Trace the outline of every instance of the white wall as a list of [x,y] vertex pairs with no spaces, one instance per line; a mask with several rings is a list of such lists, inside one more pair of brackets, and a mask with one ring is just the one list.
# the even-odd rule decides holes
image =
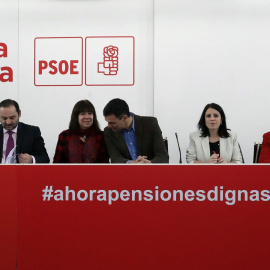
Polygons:
[[[14,83],[0,83],[1,87],[0,99],[13,98],[19,101],[22,112],[21,121],[34,125],[38,125],[41,129],[49,155],[52,161],[59,132],[68,128],[71,112],[76,102],[82,99],[89,99],[95,106],[100,124],[103,129],[106,125],[102,112],[104,107],[111,98],[119,97],[126,100],[130,105],[131,110],[142,115],[153,115],[153,4],[152,0],[77,1],[63,0],[19,0],[19,11],[15,4],[10,9],[10,1],[2,1],[1,10],[3,14],[13,14],[16,18],[10,28],[5,29],[1,27],[1,38],[2,42],[9,40],[11,35],[16,39],[13,66],[19,67],[19,78],[14,79]],[[34,85],[34,38],[39,37],[78,37],[86,38],[88,36],[135,36],[135,86],[86,86],[84,82],[82,86],[57,86],[53,87],[47,86],[38,87]],[[11,95],[10,87],[17,89],[16,93]],[[19,49],[19,65],[16,53]],[[67,46],[63,50],[73,50]]]
[[[67,129],[72,108],[78,100],[89,99],[95,105],[102,128],[106,126],[102,113],[103,108],[110,99],[117,97],[125,99],[133,112],[143,115],[155,115],[158,119],[164,135],[168,137],[171,163],[178,163],[179,156],[174,133],[178,132],[184,162],[189,133],[195,130],[201,113],[205,105],[210,102],[215,102],[221,105],[226,113],[228,127],[237,132],[246,161],[252,163],[253,143],[262,139],[262,134],[269,130],[270,98],[268,74],[270,65],[269,56],[270,38],[269,34],[270,18],[270,2],[265,0],[216,0],[102,0],[98,1],[48,0],[0,0],[0,42],[7,43],[9,55],[7,59],[0,58],[0,66],[7,65],[12,67],[14,72],[14,83],[0,83],[0,99],[10,98],[18,100],[22,110],[21,121],[40,126],[51,160],[53,156],[58,135],[62,130]],[[91,36],[135,36],[135,86],[128,86],[45,86],[34,86],[34,38],[39,37],[72,37],[75,36],[84,37]],[[73,50],[67,46],[63,50]]]
[[269,57],[270,37],[269,33],[270,19],[269,15],[270,9],[269,1],[256,0],[240,1],[217,1],[205,0],[201,1],[189,0],[171,0],[165,1],[155,0],[155,62],[154,83],[155,87],[154,98],[154,113],[158,118],[164,133],[169,139],[169,146],[171,162],[178,162],[178,152],[174,132],[178,132],[184,158],[188,142],[189,133],[195,130],[203,108],[208,103],[215,102],[222,106],[226,114],[228,127],[237,133],[246,162],[251,163],[253,156],[253,143],[262,140],[262,134],[270,130],[269,124],[270,106],[270,83],[269,76],[270,62]]
[[0,68],[7,66],[13,69],[13,74],[14,80],[12,83],[6,82],[8,83],[0,83],[0,99],[2,100],[6,98],[10,98],[13,99],[18,100],[18,0],[0,0],[0,43],[5,43],[8,48],[8,54],[7,58],[1,57],[0,60]]

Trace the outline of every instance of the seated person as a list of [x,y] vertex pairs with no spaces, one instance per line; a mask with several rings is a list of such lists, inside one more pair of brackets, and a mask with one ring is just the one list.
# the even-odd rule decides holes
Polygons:
[[105,140],[112,163],[169,163],[169,158],[163,139],[161,131],[156,118],[140,116],[130,113],[128,104],[124,100],[118,99],[113,99],[104,107],[103,114],[109,126],[104,129]]
[[259,159],[259,163],[270,163],[270,132],[263,134],[263,139],[260,155]]
[[69,125],[69,129],[64,131],[60,133],[56,148],[56,150],[54,158],[53,163],[109,163],[109,158],[106,149],[103,134],[99,127],[99,123],[98,123],[95,109],[93,105],[90,101],[86,100],[81,100],[75,104],[71,116],[70,124]]
[[21,111],[19,105],[16,101],[9,99],[5,99],[0,104],[0,141],[1,163],[48,163],[50,162],[41,133],[39,127],[26,124],[18,121],[21,115]]
[[243,163],[242,156],[239,147],[236,134],[228,130],[226,124],[226,119],[225,114],[222,108],[218,104],[212,103],[206,105],[203,111],[200,119],[198,125],[199,130],[190,134],[190,143],[186,155],[187,163],[213,163],[217,164],[230,163]]

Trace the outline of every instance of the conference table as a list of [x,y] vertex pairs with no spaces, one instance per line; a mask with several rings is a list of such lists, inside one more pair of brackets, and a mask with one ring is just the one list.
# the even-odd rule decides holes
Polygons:
[[0,165],[0,269],[32,270],[37,269],[176,269],[269,269],[270,263],[270,166],[265,165],[146,165],[23,165]]

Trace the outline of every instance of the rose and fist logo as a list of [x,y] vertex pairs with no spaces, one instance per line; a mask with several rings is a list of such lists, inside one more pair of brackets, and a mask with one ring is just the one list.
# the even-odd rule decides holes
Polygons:
[[99,61],[98,66],[98,73],[102,73],[105,75],[117,75],[118,69],[118,57],[119,51],[118,47],[110,45],[106,47],[104,47],[103,52],[103,62],[100,63]]

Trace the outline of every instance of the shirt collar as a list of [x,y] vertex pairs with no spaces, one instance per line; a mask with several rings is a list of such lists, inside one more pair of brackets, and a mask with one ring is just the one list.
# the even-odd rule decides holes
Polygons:
[[126,132],[129,131],[134,130],[135,133],[135,122],[134,113],[130,112],[130,116],[132,116],[132,120],[133,119],[131,128],[127,130],[128,129],[123,129],[122,132]]
[[[18,124],[15,129],[11,130],[12,132],[17,134]],[[8,131],[8,129],[7,131],[4,127],[3,130],[3,134],[7,133]]]

